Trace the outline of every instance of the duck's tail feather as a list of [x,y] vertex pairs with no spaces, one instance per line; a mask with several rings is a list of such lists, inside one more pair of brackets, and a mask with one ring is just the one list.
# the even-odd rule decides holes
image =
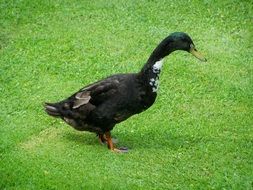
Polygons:
[[45,103],[44,108],[45,106],[45,110],[47,113],[48,114],[51,116],[56,117],[61,117],[61,114],[58,108],[57,103],[56,104],[50,103]]

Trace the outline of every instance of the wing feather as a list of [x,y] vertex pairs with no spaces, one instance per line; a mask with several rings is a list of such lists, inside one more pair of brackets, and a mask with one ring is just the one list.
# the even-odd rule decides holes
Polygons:
[[114,94],[116,93],[118,88],[119,82],[117,79],[112,79],[108,78],[107,80],[104,80],[90,85],[82,89],[77,93],[75,94],[75,98],[73,106],[73,109],[76,109],[83,105],[88,104],[91,100],[93,104],[99,104],[105,101]]

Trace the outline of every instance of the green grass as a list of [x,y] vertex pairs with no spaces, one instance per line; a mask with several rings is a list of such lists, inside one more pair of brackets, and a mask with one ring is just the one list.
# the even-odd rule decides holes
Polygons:
[[[155,189],[253,189],[253,64],[253,25],[252,21],[253,5],[250,1],[234,1],[230,0],[220,1],[163,1],[157,0],[143,1],[112,1],[108,0],[88,1],[58,1],[0,0],[0,7],[0,141],[0,189]],[[191,35],[198,49],[206,55],[208,62],[203,64],[186,52],[177,52],[167,57],[161,77],[161,83],[156,103],[147,111],[135,116],[120,124],[112,132],[120,140],[119,144],[130,148],[129,154],[115,154],[107,150],[105,146],[99,145],[94,134],[75,131],[62,122],[49,117],[45,114],[42,106],[45,101],[53,102],[65,98],[83,86],[114,73],[137,72],[145,62],[151,52],[160,41],[170,33],[176,31],[184,31]]]

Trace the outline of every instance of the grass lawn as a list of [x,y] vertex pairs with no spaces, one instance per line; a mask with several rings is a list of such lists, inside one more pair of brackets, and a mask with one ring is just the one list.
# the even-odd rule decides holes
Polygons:
[[[182,0],[172,1],[158,0],[136,1],[132,0],[118,1],[105,0],[89,1],[85,0],[59,1],[0,0],[0,175],[0,189],[142,189],[253,189],[253,39],[253,2],[228,0],[220,1],[186,1]],[[42,106],[45,101],[54,102],[67,97],[85,85],[112,74],[117,73],[138,72],[152,51],[163,38],[175,31],[183,31],[189,33],[198,48],[209,61],[203,64],[186,52],[175,52],[166,59],[161,76],[160,87],[156,103],[147,111],[135,116],[116,126],[112,134],[119,139],[119,146],[126,146],[131,149],[128,154],[116,154],[108,151],[106,147],[99,144],[95,134],[75,131],[64,123],[46,115]]]

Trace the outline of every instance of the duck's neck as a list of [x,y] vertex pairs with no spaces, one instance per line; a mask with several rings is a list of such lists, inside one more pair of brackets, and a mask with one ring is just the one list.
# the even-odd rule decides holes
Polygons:
[[144,81],[144,82],[153,93],[156,93],[158,89],[159,85],[159,76],[162,68],[163,62],[165,57],[175,50],[174,48],[169,48],[165,46],[166,44],[162,42],[161,42],[153,52],[149,58],[147,62],[143,67],[140,73],[142,78]]
[[144,81],[150,90],[155,93],[156,92],[157,92],[159,85],[159,77],[162,67],[164,59],[162,57],[161,59],[157,61],[150,65],[151,66],[147,68],[147,66],[145,69],[145,65],[141,73]]

